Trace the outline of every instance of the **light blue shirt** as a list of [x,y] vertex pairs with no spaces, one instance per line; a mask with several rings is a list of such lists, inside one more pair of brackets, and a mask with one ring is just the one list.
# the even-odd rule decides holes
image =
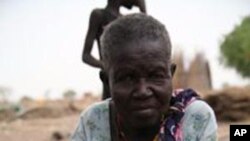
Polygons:
[[[185,114],[183,118],[180,123],[184,141],[217,141],[217,125],[215,116],[213,111],[209,105],[203,101],[197,100],[189,104],[185,109]],[[105,100],[94,104],[87,108],[81,115],[77,126],[72,136],[71,141],[111,141],[109,110],[109,100]]]

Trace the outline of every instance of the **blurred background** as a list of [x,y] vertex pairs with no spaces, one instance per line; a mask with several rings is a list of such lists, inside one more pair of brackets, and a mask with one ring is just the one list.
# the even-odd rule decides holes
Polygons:
[[[84,64],[81,60],[82,51],[91,11],[95,8],[102,8],[106,6],[107,0],[4,0],[0,0],[0,141],[7,141],[22,140],[29,141],[68,140],[76,124],[80,112],[90,104],[100,100],[102,87],[99,77],[99,70]],[[234,123],[250,123],[250,0],[191,0],[187,1],[177,0],[173,1],[167,0],[146,0],[147,13],[164,23],[170,35],[173,46],[173,60],[177,65],[177,70],[174,82],[174,88],[186,88],[191,87],[197,90],[204,99],[214,108],[219,123],[219,140],[228,141],[228,125]],[[126,14],[140,12],[135,6],[131,11],[121,7],[121,13]],[[98,53],[96,43],[92,54],[98,58]]]

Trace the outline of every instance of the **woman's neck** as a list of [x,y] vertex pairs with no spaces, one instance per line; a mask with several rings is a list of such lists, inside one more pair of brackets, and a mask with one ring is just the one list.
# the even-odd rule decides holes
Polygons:
[[125,123],[123,123],[121,127],[123,128],[121,129],[124,135],[127,140],[128,141],[153,141],[155,137],[156,137],[158,133],[160,128],[160,124],[154,126],[139,128],[134,128]]
[[117,131],[118,137],[122,138],[122,141],[153,141],[153,140],[159,132],[161,125],[161,121],[160,121],[154,125],[146,127],[147,126],[141,127],[135,127],[128,122],[126,122],[126,120],[118,114],[117,109],[116,111],[114,106],[113,108],[113,112],[115,117],[115,122],[116,126],[115,126]]

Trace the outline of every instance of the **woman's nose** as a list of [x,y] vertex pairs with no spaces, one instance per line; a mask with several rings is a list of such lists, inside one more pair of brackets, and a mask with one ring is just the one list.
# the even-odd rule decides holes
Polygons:
[[143,78],[141,78],[137,83],[136,85],[135,83],[135,89],[133,95],[135,98],[139,98],[144,99],[142,98],[147,98],[153,95],[153,91],[151,90],[149,85],[145,79]]

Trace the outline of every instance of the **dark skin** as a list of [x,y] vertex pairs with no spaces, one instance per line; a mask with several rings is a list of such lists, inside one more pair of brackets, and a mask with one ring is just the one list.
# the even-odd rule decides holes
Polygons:
[[[122,5],[123,6],[130,9],[134,6],[138,6],[141,12],[147,13],[146,12],[145,1],[143,0],[117,0],[116,2],[110,3],[109,2],[105,9],[96,9],[92,11],[89,22],[89,26],[86,37],[82,57],[83,62],[93,67],[97,67],[98,68],[103,69],[102,56],[101,58],[100,47],[100,37],[103,31],[103,29],[106,25],[120,16],[121,16],[119,9]],[[91,53],[93,46],[93,44],[96,39],[97,41],[99,52],[100,60],[97,59],[92,56]]]
[[[86,37],[83,51],[82,56],[82,58],[83,62],[93,67],[100,68],[102,71],[104,67],[103,65],[100,47],[100,36],[101,36],[103,32],[103,28],[108,24],[119,17],[121,15],[119,10],[121,6],[123,6],[129,9],[130,9],[134,6],[138,6],[141,12],[142,12],[146,13],[146,9],[145,2],[144,0],[110,0],[109,2],[108,0],[108,5],[103,9],[96,9],[92,11],[89,22],[89,26]],[[100,77],[103,83],[103,94],[102,99],[105,99],[110,97],[110,93],[109,91],[107,79],[104,74],[105,72],[101,71],[100,73]],[[91,53],[95,39],[97,42],[100,58],[99,60],[92,56]]]
[[[152,141],[159,131],[163,115],[167,114],[170,102],[172,91],[172,76],[175,69],[175,65],[171,64],[166,53],[163,53],[166,48],[166,43],[160,40],[152,41],[145,40],[145,41],[140,40],[136,42],[132,42],[122,45],[121,49],[113,56],[109,63],[108,71],[110,90],[113,100],[111,103],[111,111],[113,119],[111,119],[112,127],[117,129],[119,124],[115,121],[119,115],[121,118],[121,131],[115,131],[115,133],[124,132],[126,140],[133,141]],[[114,140],[121,140],[117,134],[113,136]]]

